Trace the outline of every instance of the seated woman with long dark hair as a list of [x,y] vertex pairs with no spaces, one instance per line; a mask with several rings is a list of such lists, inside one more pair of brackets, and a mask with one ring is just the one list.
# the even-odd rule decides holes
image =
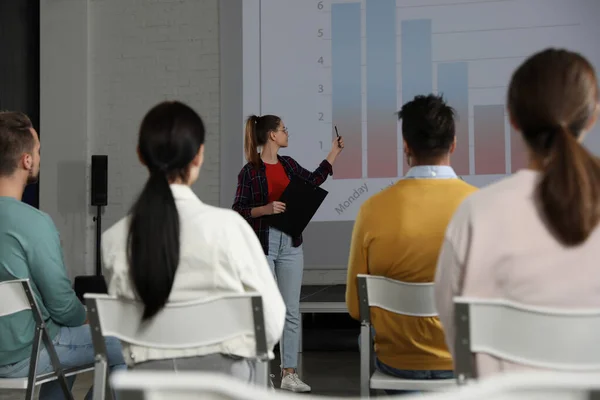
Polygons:
[[[268,347],[271,351],[281,337],[284,322],[285,306],[257,237],[240,215],[231,210],[206,205],[197,197],[190,187],[198,178],[204,157],[205,128],[201,118],[190,107],[178,102],[164,102],[151,109],[143,119],[139,133],[138,150],[139,159],[149,173],[149,178],[129,214],[104,233],[102,249],[105,267],[110,276],[109,293],[120,297],[140,300],[144,305],[143,319],[150,320],[169,302],[178,302],[212,297],[229,293],[259,292],[263,298]],[[124,344],[125,360],[130,367],[166,370],[202,370],[227,373],[249,381],[253,379],[254,364],[247,359],[254,353],[254,338],[242,336],[223,340],[217,344],[187,349],[158,349]]]

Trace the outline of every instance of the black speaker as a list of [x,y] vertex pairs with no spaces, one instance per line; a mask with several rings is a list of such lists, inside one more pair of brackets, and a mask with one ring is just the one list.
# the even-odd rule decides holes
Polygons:
[[108,203],[108,155],[92,155],[91,187],[91,206],[106,206]]

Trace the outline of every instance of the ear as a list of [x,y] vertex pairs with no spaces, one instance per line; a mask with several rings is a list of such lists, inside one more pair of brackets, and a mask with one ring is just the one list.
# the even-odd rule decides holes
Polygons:
[[30,154],[26,153],[25,153],[21,156],[21,160],[20,161],[22,166],[25,170],[29,171],[33,169],[33,158]]
[[594,111],[592,115],[585,128],[585,131],[587,131],[591,130],[597,121],[598,117],[600,113],[600,103],[597,103]]
[[586,124],[585,127],[581,133],[577,138],[577,141],[581,143],[585,138],[591,129],[592,129],[596,122],[598,118],[598,116],[600,112],[600,103],[598,103],[592,115],[589,120]]
[[203,164],[204,156],[204,145],[205,144],[201,145],[196,155],[192,161],[192,165],[196,167],[198,167],[202,165]]
[[512,128],[516,131],[521,132],[520,128],[516,122],[511,114],[509,112],[509,122]]
[[139,147],[136,147],[136,152],[139,160],[142,165],[146,166],[146,163],[144,161],[142,155],[141,157],[141,153]]
[[453,142],[450,147],[449,152],[451,154],[455,151],[457,143],[457,138],[455,134]]
[[411,152],[409,147],[406,141],[403,138],[403,148],[404,154],[408,155],[409,157],[411,154]]

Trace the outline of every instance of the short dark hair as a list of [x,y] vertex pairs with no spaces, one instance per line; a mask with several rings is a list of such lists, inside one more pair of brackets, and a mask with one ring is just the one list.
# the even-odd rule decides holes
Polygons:
[[398,117],[402,120],[402,135],[415,157],[420,158],[439,157],[449,152],[455,137],[455,124],[454,119],[455,113],[453,108],[447,105],[442,96],[431,94],[429,95],[418,95],[412,100],[404,104],[398,113]]
[[35,142],[30,130],[33,126],[29,118],[24,114],[20,112],[4,111],[0,111],[0,176],[10,176],[15,172],[18,166],[18,162],[22,154],[27,153],[32,153]]

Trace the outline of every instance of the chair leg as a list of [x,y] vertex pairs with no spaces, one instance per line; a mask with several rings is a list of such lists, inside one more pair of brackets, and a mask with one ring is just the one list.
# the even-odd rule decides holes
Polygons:
[[93,396],[93,400],[103,400],[107,399],[112,400],[112,394],[110,390],[107,390],[106,384],[107,382],[107,363],[102,356],[97,356],[95,361],[94,378]]
[[30,362],[28,378],[28,383],[26,393],[26,400],[33,400],[35,391],[37,373],[37,369],[39,357],[40,347],[42,339],[42,331],[40,327],[36,327],[36,332],[34,338],[32,349],[32,354]]
[[255,368],[256,373],[256,377],[255,382],[258,386],[267,388],[269,385],[269,360],[258,360],[255,362],[256,370]]
[[28,385],[26,391],[26,395],[25,399],[28,400],[34,400],[35,388],[35,384],[30,380],[28,383]]
[[370,326],[366,324],[361,325],[360,350],[360,382],[361,398],[370,398],[370,380],[372,371],[371,356],[372,347]]

